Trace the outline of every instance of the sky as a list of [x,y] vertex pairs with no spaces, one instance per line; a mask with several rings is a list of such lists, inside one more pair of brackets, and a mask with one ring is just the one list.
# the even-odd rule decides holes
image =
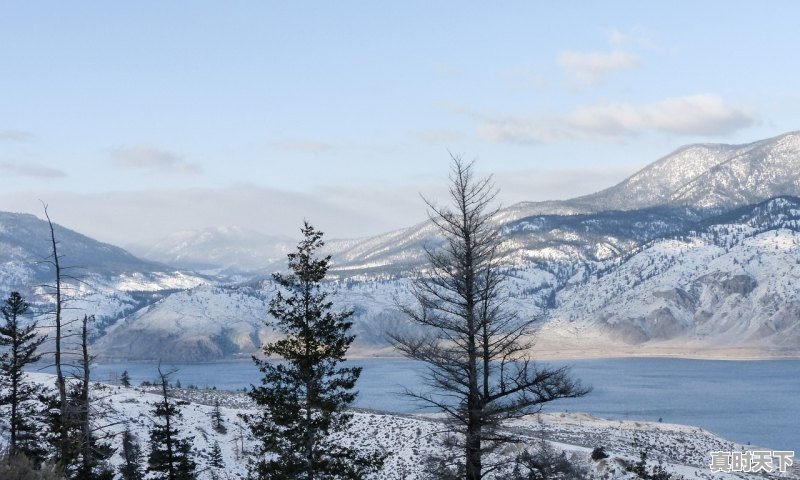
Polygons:
[[741,2],[727,1],[482,2],[244,1],[0,2],[0,210],[43,214],[40,200],[48,203],[54,221],[98,239],[124,246],[145,246],[176,232],[218,226],[239,226],[267,234],[296,236],[304,218],[333,238],[366,236],[404,227],[426,219],[421,194],[443,203],[451,153],[475,160],[478,173],[493,174],[503,206],[522,201],[565,199],[607,188],[682,145],[701,142],[745,143],[800,129],[798,1]]

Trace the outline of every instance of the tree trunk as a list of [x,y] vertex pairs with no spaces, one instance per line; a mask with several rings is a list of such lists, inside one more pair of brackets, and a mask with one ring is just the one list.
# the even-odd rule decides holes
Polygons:
[[57,243],[52,222],[49,215],[45,204],[44,211],[50,229],[53,259],[56,277],[55,288],[56,297],[55,304],[55,327],[56,331],[54,360],[57,378],[56,380],[59,397],[60,410],[59,433],[59,455],[65,452],[68,440],[67,422],[65,420],[65,415],[68,409],[65,378],[62,369],[61,349],[62,329],[62,307],[61,274],[60,259],[58,253]]
[[[16,455],[17,447],[17,439],[16,439],[18,419],[17,409],[19,401],[18,394],[18,375],[12,375],[11,396],[11,411],[10,434],[10,438],[9,451],[10,455],[9,460]],[[15,339],[15,343],[12,351],[13,353],[13,364],[18,365],[18,346]]]
[[167,388],[168,384],[168,378],[158,370],[161,377],[162,385],[162,392],[166,415],[165,414],[166,436],[167,455],[168,463],[168,476],[169,480],[175,480],[176,476],[174,464],[174,449],[171,434],[171,415],[169,411],[168,396]]
[[88,326],[89,316],[84,315],[81,334],[83,370],[83,375],[80,399],[81,403],[83,426],[83,452],[82,456],[84,473],[91,475],[92,463],[92,450],[89,395],[90,375],[90,360],[88,350]]

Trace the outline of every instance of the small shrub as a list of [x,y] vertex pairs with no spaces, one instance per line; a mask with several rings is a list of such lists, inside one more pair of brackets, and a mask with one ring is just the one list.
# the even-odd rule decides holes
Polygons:
[[683,477],[670,474],[661,464],[648,469],[647,464],[647,450],[640,450],[640,460],[635,463],[626,460],[622,460],[622,465],[625,470],[634,474],[641,479],[646,480],[682,480]]
[[558,452],[543,439],[536,450],[525,450],[517,457],[512,479],[517,480],[549,480],[553,479],[566,480],[585,480],[589,478],[588,468],[582,464],[575,456],[569,459],[564,451]]
[[591,459],[594,461],[598,461],[605,458],[608,458],[609,455],[605,452],[604,446],[600,446],[595,448],[594,448],[591,454]]
[[0,479],[29,480],[65,480],[64,476],[52,465],[46,464],[37,469],[33,463],[25,455],[17,455],[9,460],[6,455],[0,455]]

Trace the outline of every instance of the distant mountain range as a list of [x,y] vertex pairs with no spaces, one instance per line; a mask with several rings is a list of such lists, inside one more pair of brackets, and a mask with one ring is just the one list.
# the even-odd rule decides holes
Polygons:
[[[743,145],[692,145],[680,148],[617,185],[597,193],[565,201],[525,202],[501,210],[494,219],[503,236],[502,258],[509,271],[510,303],[523,314],[541,318],[537,350],[552,356],[642,354],[781,356],[800,354],[800,203],[800,132]],[[176,234],[149,248],[136,250],[149,261],[60,227],[56,231],[66,263],[85,267],[85,278],[75,289],[79,308],[99,315],[94,348],[102,355],[119,359],[202,360],[256,352],[261,342],[273,335],[264,325],[268,302],[275,289],[267,273],[282,267],[285,254],[295,246],[291,239],[270,237],[236,228],[219,228]],[[383,333],[388,328],[410,328],[395,305],[408,300],[408,276],[425,262],[423,246],[436,246],[441,240],[429,221],[415,226],[366,239],[330,240],[327,247],[336,262],[331,272],[338,306],[355,309],[356,353],[388,352]],[[41,261],[49,255],[46,224],[32,215],[0,213],[0,289],[21,289],[35,296],[40,309],[47,308],[46,290],[34,286],[51,281],[52,273]]]
[[238,227],[215,227],[196,231],[185,231],[175,233],[147,247],[130,247],[134,252],[146,258],[181,268],[212,271],[216,273],[252,273],[267,270],[277,262],[283,262],[286,254],[295,247],[296,241],[288,237],[270,236]]

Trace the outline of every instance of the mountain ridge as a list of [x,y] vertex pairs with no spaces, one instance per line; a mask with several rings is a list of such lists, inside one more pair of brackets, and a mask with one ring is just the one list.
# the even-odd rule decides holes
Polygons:
[[[509,303],[522,314],[539,318],[540,334],[555,356],[604,348],[627,354],[724,350],[747,351],[757,355],[800,355],[800,334],[791,313],[798,310],[789,299],[800,296],[800,272],[792,261],[797,245],[796,210],[800,212],[800,132],[791,133],[742,145],[707,144],[683,146],[616,185],[595,194],[561,202],[519,203],[502,210],[493,218],[501,233],[500,259],[509,276]],[[172,360],[205,360],[257,352],[261,343],[275,334],[265,327],[267,304],[276,287],[267,274],[284,266],[280,260],[264,260],[264,252],[256,252],[247,264],[260,264],[245,274],[218,266],[206,276],[139,259],[125,250],[95,241],[70,230],[55,227],[69,263],[87,261],[89,282],[76,288],[80,293],[78,307],[99,317],[94,343],[101,355],[117,358],[121,354],[143,359],[165,354]],[[436,248],[441,239],[429,221],[381,235],[360,239],[327,241],[327,252],[333,254],[330,287],[337,291],[335,307],[354,310],[355,353],[388,353],[383,333],[388,328],[409,328],[396,303],[409,300],[408,281],[426,262],[424,247]],[[49,279],[53,272],[35,263],[49,253],[47,223],[34,217],[2,213],[0,219],[0,287],[8,289]],[[264,239],[236,229],[214,229],[205,239],[205,257],[230,252],[219,238],[238,238],[250,241],[250,250]],[[28,292],[38,298],[43,310],[49,300],[44,291],[31,287]],[[739,266],[753,257],[763,261],[744,274]],[[182,255],[197,235],[176,242]],[[570,214],[541,213],[541,205]],[[236,244],[230,251],[242,252]]]

